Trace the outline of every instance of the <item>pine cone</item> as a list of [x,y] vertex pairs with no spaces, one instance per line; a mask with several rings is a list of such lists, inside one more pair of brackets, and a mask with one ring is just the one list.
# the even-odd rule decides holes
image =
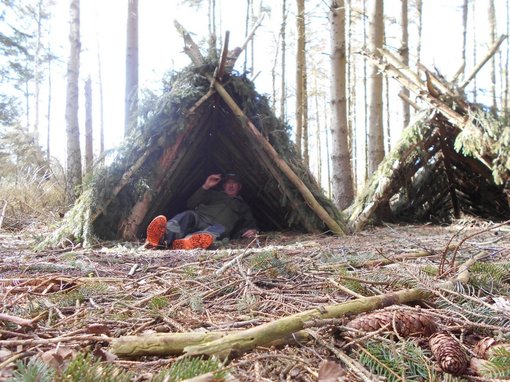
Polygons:
[[[416,336],[429,336],[437,330],[437,327],[431,316],[420,312],[416,312],[393,310],[395,311],[380,311],[360,316],[347,323],[346,327],[353,329],[366,332],[372,332],[386,326],[388,331],[396,330],[399,335],[403,337]],[[355,337],[361,334],[349,330],[348,335],[351,337]]]
[[454,375],[459,375],[464,373],[468,365],[468,359],[459,343],[447,333],[443,332],[439,332],[431,336],[429,340],[431,351],[435,358],[441,370]]

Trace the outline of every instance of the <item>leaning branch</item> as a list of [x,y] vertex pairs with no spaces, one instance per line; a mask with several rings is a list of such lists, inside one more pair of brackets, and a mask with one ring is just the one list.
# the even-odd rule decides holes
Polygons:
[[189,56],[192,61],[196,66],[200,66],[204,64],[204,59],[200,51],[198,46],[191,37],[188,31],[176,20],[174,20],[174,25],[183,38],[184,40],[184,52]]
[[496,53],[500,46],[507,37],[507,35],[501,35],[497,42],[493,45],[487,54],[484,58],[472,71],[466,78],[459,87],[460,89],[464,89],[469,83],[476,75],[489,59]]
[[[214,86],[216,90],[236,116],[243,122],[242,125],[246,127],[248,131],[262,147],[265,151],[298,190],[310,207],[317,215],[328,227],[332,232],[338,235],[345,235],[347,231],[346,227],[341,227],[340,223],[333,219],[324,208],[323,208],[303,182],[294,172],[286,162],[280,156],[267,140],[263,136],[253,124],[246,116],[237,104],[219,82],[215,81]],[[213,82],[213,77],[208,79]]]

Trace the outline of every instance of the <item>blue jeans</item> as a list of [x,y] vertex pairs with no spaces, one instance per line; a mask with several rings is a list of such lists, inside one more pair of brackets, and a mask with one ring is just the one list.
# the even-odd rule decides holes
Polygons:
[[174,216],[174,217],[167,222],[165,238],[167,246],[170,246],[174,240],[184,238],[186,235],[197,232],[205,232],[213,235],[215,240],[222,237],[225,232],[225,227],[222,225],[214,222],[204,216],[198,214],[194,211],[188,210]]

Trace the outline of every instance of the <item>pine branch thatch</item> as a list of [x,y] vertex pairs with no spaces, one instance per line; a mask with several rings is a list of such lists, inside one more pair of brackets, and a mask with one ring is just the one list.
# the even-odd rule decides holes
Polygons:
[[[82,197],[75,205],[56,235],[44,243],[56,244],[70,233],[73,240],[90,242],[92,234],[102,239],[139,239],[151,218],[158,214],[173,215],[186,207],[184,200],[199,187],[207,175],[213,172],[237,172],[243,177],[243,196],[254,209],[255,216],[263,229],[297,229],[312,232],[328,230],[323,221],[308,206],[300,192],[278,168],[267,158],[267,154],[238,125],[246,122],[235,117],[221,98],[211,92],[210,77],[215,65],[207,63],[199,67],[190,67],[178,73],[171,73],[164,83],[164,95],[141,107],[144,112],[140,128],[132,132],[120,148],[113,151],[99,161]],[[257,93],[252,82],[244,76],[233,74],[226,78],[223,86],[256,129],[265,137],[278,154],[301,180],[327,214],[340,223],[343,219],[330,200],[324,196],[318,184],[299,158],[289,137],[289,126],[276,118],[266,97]]]

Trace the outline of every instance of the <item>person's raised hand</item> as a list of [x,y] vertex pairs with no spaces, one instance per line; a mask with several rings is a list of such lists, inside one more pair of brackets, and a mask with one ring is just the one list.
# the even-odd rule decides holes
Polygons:
[[207,190],[215,186],[221,181],[222,175],[220,174],[212,174],[208,176],[204,183],[202,187],[206,190]]

